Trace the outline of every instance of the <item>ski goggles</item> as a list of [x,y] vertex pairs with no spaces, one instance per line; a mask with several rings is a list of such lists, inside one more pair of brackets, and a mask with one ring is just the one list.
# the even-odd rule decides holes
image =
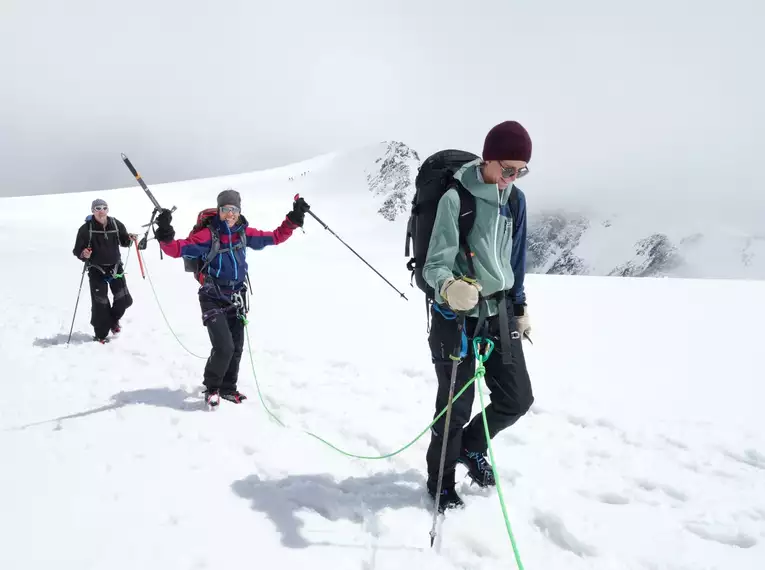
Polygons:
[[522,178],[524,176],[528,174],[529,170],[527,166],[521,167],[520,169],[513,166],[507,167],[503,167],[500,162],[501,173],[502,177],[506,179],[515,176],[518,178]]
[[93,211],[108,211],[108,206],[104,206],[100,205],[99,206],[95,206],[93,209]]
[[240,208],[239,208],[235,206],[223,206],[221,207],[220,208],[220,212],[226,214],[230,213],[234,213],[236,214],[240,213]]

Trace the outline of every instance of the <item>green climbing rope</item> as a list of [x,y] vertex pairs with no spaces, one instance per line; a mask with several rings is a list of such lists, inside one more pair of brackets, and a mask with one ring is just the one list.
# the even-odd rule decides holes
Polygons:
[[[511,543],[516,561],[519,570],[523,570],[523,566],[518,549],[507,511],[503,493],[501,487],[500,478],[497,474],[497,464],[494,455],[485,410],[483,395],[482,391],[478,389],[485,436],[487,441],[490,461],[494,472],[498,495],[506,527]],[[473,340],[474,353],[477,360],[477,370],[484,372],[485,370],[484,365],[494,347],[493,343],[490,339],[486,339],[489,347],[488,351],[484,354],[480,353],[479,337]]]
[[[491,463],[495,474],[496,485],[505,524],[519,570],[524,570],[507,511],[506,505],[501,487],[500,478],[497,474],[497,469],[489,432],[482,391],[478,389],[482,413],[483,425]],[[410,447],[428,431],[447,411],[445,407],[413,440],[393,452],[376,456],[370,456],[351,453],[340,448],[316,434],[307,430],[298,430],[312,437],[345,456],[359,459],[370,460],[386,459],[401,453]],[[474,376],[454,396],[452,401],[457,400],[475,381],[484,377],[486,372],[484,365],[494,348],[493,340],[476,337],[473,341],[473,351],[476,357],[476,370]],[[248,328],[249,320],[242,318],[244,325],[253,377],[260,401],[265,411],[282,427],[289,428],[267,405],[260,386],[256,372]],[[203,359],[207,358],[195,354],[186,347],[175,333],[162,308],[152,281],[148,267],[144,260],[144,265],[155,300],[166,324],[178,343],[191,355]],[[482,340],[486,341],[487,349],[485,353],[481,353],[480,346]]]
[[207,356],[201,356],[196,354],[187,348],[174,331],[167,318],[163,310],[152,281],[148,266],[144,258],[144,266],[145,272],[149,279],[150,287],[161,314],[171,333],[182,347],[191,355],[200,359],[207,359]]
[[130,254],[132,248],[128,247],[128,253],[127,253],[125,261],[123,265],[123,269],[122,273],[115,273],[114,276],[116,278],[123,278],[126,273],[128,262],[129,262]]
[[[318,435],[310,431],[300,429],[301,432],[314,438],[342,454],[349,457],[368,460],[376,460],[389,458],[401,453],[410,447],[426,433],[438,420],[442,415],[446,413],[446,407],[433,419],[433,421],[426,427],[411,441],[395,451],[382,455],[372,456],[355,454],[344,450],[340,448]],[[282,420],[271,411],[266,404],[261,390],[255,369],[248,329],[245,328],[252,371],[260,401],[268,414],[284,427],[287,427]],[[463,393],[467,390],[470,385],[485,374],[485,369],[481,368],[454,397],[454,401]]]
[[[482,391],[478,388],[479,393],[485,436],[487,441],[490,459],[495,476],[497,490],[505,523],[519,570],[524,570],[510,522],[498,474],[489,432]],[[341,449],[323,438],[310,431],[300,429],[300,431],[314,438],[343,455],[354,458],[369,460],[385,459],[397,455],[410,447],[428,431],[447,410],[446,406],[426,428],[421,431],[414,439],[399,449],[387,454],[376,456],[368,456],[351,453]],[[474,375],[461,390],[456,393],[452,401],[457,400],[473,382],[484,377],[486,372],[484,364],[493,350],[494,344],[491,339],[482,339],[476,336],[473,340],[473,351],[476,356],[476,371]],[[255,369],[248,329],[245,328],[252,371],[260,401],[267,413],[283,427],[288,427],[266,405],[259,383]],[[486,353],[481,353],[480,346],[482,340],[486,341],[487,349]]]

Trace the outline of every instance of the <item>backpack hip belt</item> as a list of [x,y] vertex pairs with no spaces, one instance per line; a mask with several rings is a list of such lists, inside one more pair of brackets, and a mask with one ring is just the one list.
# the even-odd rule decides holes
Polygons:
[[503,365],[513,363],[510,348],[511,339],[518,339],[520,336],[517,331],[510,331],[509,321],[510,321],[507,310],[507,298],[509,291],[503,290],[486,297],[481,296],[479,303],[479,314],[477,324],[474,332],[474,336],[480,336],[485,339],[488,336],[490,320],[495,317],[487,317],[488,305],[488,300],[497,300],[498,305],[496,317],[499,322],[499,335]]

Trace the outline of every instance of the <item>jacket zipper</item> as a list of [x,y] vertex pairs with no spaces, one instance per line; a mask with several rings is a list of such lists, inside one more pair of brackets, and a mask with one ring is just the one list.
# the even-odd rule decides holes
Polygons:
[[501,193],[498,193],[498,200],[496,212],[495,237],[494,242],[495,263],[501,277],[501,282],[502,284],[500,290],[504,291],[505,287],[505,281],[504,272],[500,263],[499,258],[499,252],[498,233],[500,221],[502,217],[500,212],[501,206]]
[[238,265],[236,261],[235,257],[233,253],[233,245],[231,230],[227,223],[226,225],[229,237],[229,253],[232,258],[234,266],[234,281],[238,280]]

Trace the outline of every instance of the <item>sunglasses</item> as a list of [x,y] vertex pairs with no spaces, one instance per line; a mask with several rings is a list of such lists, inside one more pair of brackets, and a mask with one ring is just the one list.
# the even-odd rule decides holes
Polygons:
[[501,173],[503,178],[510,178],[516,175],[518,179],[528,174],[529,170],[527,166],[522,167],[519,169],[513,166],[507,167],[503,167],[500,162]]
[[235,206],[223,206],[225,207],[220,207],[220,212],[227,214],[231,212],[236,214],[240,212],[240,208],[239,208]]
[[97,206],[93,208],[93,211],[108,211],[108,206]]

